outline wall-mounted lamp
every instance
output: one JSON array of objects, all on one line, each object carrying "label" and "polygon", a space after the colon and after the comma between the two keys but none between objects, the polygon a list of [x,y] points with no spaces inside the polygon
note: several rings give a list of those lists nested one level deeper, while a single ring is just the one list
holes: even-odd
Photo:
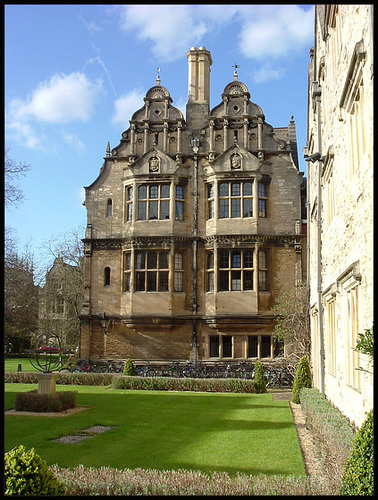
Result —
[{"label": "wall-mounted lamp", "polygon": [[321,156],[321,155],[318,151],[310,156],[304,157],[305,161],[310,161],[314,163],[314,162],[319,161],[323,161],[325,160],[325,156]]},{"label": "wall-mounted lamp", "polygon": [[100,322],[104,335],[107,335],[107,331],[106,333],[108,323],[109,321],[108,317],[107,317],[105,312],[104,311],[102,318],[101,317]]}]

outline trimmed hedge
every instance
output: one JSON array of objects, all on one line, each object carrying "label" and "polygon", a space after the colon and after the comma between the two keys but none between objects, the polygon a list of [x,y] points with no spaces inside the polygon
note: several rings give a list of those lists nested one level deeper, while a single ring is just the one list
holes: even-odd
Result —
[{"label": "trimmed hedge", "polygon": [[117,375],[113,377],[112,386],[115,389],[151,390],[176,391],[190,391],[213,392],[246,393],[255,393],[255,386],[254,381],[250,380],[236,379],[208,379],[186,378],[150,377],[126,376]]},{"label": "trimmed hedge", "polygon": [[328,463],[326,468],[335,484],[339,484],[343,473],[344,467],[351,453],[355,436],[355,432],[346,417],[326,399],[326,397],[314,388],[302,388],[300,391],[301,408],[306,418],[306,424],[312,431],[319,446],[325,451],[322,456],[327,458]]},{"label": "trimmed hedge", "polygon": [[16,394],[15,403],[15,410],[18,411],[41,412],[61,412],[76,406],[76,392],[68,391],[57,392],[53,394],[38,394],[36,390],[28,392]]},{"label": "trimmed hedge", "polygon": [[33,447],[28,451],[22,444],[5,454],[4,460],[5,470],[5,495],[47,495],[52,496],[65,494],[66,490],[65,486],[57,480],[54,474],[44,461],[36,453]]},{"label": "trimmed hedge", "polygon": [[[114,374],[108,373],[59,373],[59,374],[56,380],[56,384],[65,385],[78,385],[101,386],[111,385]],[[4,376],[4,383],[38,383],[37,372],[7,372]]]},{"label": "trimmed hedge", "polygon": [[227,473],[221,472],[204,473],[198,470],[167,470],[143,469],[139,468],[119,470],[107,467],[95,468],[85,468],[82,464],[72,469],[63,469],[54,464],[50,468],[60,481],[66,485],[67,489],[66,495],[75,496],[90,496],[94,495],[107,496],[214,496],[222,497],[229,496],[258,496],[269,495],[290,496],[294,495],[301,496],[315,495],[320,496],[327,495],[328,491],[325,485],[320,481],[311,482],[308,477],[303,476],[267,475],[263,474],[251,475],[237,473],[235,478],[230,477]]},{"label": "trimmed hedge", "polygon": [[352,453],[346,464],[342,479],[342,483],[340,491],[340,495],[373,496],[374,494],[374,428],[373,410],[371,410],[363,424],[357,433],[355,439]]}]

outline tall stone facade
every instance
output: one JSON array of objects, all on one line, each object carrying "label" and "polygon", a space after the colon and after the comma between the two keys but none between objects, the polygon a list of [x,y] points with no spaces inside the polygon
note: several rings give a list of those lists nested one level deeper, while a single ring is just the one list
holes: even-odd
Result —
[{"label": "tall stone facade", "polygon": [[355,350],[358,335],[373,326],[373,28],[373,5],[317,5],[315,9],[315,45],[311,52],[309,69],[308,118],[308,137],[305,154],[314,157],[308,163],[308,223],[310,303],[312,340],[312,360],[315,386],[322,392],[352,421],[359,427],[373,404],[372,366],[368,358]]},{"label": "tall stone facade", "polygon": [[[188,99],[185,118],[179,109],[175,108],[169,91],[162,86],[158,75],[156,83],[146,94],[143,107],[135,112],[117,147],[108,149],[99,176],[86,190],[87,227],[85,236],[84,279],[84,300],[81,315],[81,357],[90,359],[177,360],[219,360],[273,358],[278,351],[272,335],[274,326],[271,310],[276,297],[304,280],[306,248],[301,208],[303,175],[298,169],[296,134],[293,117],[287,127],[274,128],[266,122],[262,109],[251,101],[248,89],[235,72],[232,81],[226,85],[219,104],[210,110],[210,81],[211,53],[204,48],[192,47],[188,53]],[[101,331],[100,320],[104,312],[109,319],[106,335]]]}]

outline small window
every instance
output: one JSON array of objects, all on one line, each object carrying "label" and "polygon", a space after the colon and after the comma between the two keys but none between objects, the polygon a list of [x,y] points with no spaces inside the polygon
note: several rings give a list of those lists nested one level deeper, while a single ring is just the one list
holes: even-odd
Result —
[{"label": "small window", "polygon": [[111,217],[112,215],[112,199],[108,199],[107,204],[107,217]]},{"label": "small window", "polygon": [[232,336],[223,336],[222,339],[223,353],[223,357],[226,358],[231,358],[232,356]]},{"label": "small window", "polygon": [[271,337],[269,336],[262,336],[261,339],[261,358],[266,358],[271,357]]},{"label": "small window", "polygon": [[104,286],[110,286],[110,283],[111,271],[110,267],[106,267],[104,270]]},{"label": "small window", "polygon": [[267,269],[267,253],[264,251],[260,251],[259,254],[259,290],[262,291],[266,291],[268,290]]},{"label": "small window", "polygon": [[181,253],[176,253],[175,256],[175,261],[174,282],[174,291],[177,292],[182,292],[183,290],[183,257]]},{"label": "small window", "polygon": [[211,336],[209,337],[210,343],[210,357],[219,357],[219,336]]}]

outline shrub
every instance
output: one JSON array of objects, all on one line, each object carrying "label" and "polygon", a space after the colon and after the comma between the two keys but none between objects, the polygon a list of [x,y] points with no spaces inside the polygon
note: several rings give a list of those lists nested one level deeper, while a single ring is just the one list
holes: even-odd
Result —
[{"label": "shrub", "polygon": [[20,445],[5,454],[4,465],[5,463],[5,495],[64,495],[66,490],[65,486],[59,482],[47,465],[36,453],[34,449],[26,450],[24,446]]},{"label": "shrub", "polygon": [[350,457],[346,464],[342,480],[340,491],[340,495],[373,496],[374,492],[374,441],[373,418],[373,410],[371,410],[362,426],[356,434],[353,449]]},{"label": "shrub", "polygon": [[303,388],[312,388],[312,381],[311,372],[307,356],[303,356],[300,361],[297,368],[293,384],[293,391],[292,402],[298,404],[300,403],[300,390]]},{"label": "shrub", "polygon": [[336,493],[338,492],[345,465],[351,453],[355,436],[354,430],[345,416],[336,408],[331,404],[329,400],[315,388],[302,388],[300,391],[301,408],[306,418],[306,425],[311,431],[314,437],[315,442],[320,450],[320,454],[322,458],[323,468],[326,472],[330,483],[332,483]]},{"label": "shrub", "polygon": [[[109,373],[59,373],[55,383],[58,385],[78,385],[101,386],[110,385],[112,382],[113,374]],[[4,378],[4,383],[38,383],[38,373],[34,372],[6,372]]]},{"label": "shrub", "polygon": [[151,390],[176,391],[191,391],[214,392],[255,393],[253,380],[231,379],[208,379],[186,378],[154,377],[121,376],[113,376],[112,387],[116,389]]},{"label": "shrub", "polygon": [[255,387],[255,392],[259,394],[267,392],[266,389],[266,384],[264,376],[264,368],[261,362],[257,361],[255,367],[255,373],[254,377]]},{"label": "shrub", "polygon": [[123,369],[123,375],[127,375],[131,376],[135,375],[135,368],[130,358],[125,361],[124,371]]},{"label": "shrub", "polygon": [[303,496],[314,495],[318,496],[328,494],[325,485],[320,481],[310,482],[308,477],[302,476],[267,475],[263,474],[253,475],[248,475],[238,472],[235,478],[231,478],[226,472],[215,472],[205,473],[198,470],[165,470],[161,471],[153,469],[126,469],[120,470],[107,467],[95,468],[85,468],[82,464],[72,469],[62,469],[55,465],[50,467],[60,481],[67,486],[67,495],[74,496],[87,496],[91,495],[112,496],[202,496],[255,496],[272,495],[289,496],[294,495]]},{"label": "shrub", "polygon": [[76,403],[76,392],[68,391],[57,392],[53,394],[38,394],[36,390],[25,393],[20,393],[16,394],[15,403],[15,410],[18,411],[43,412],[60,412],[75,407]]}]

